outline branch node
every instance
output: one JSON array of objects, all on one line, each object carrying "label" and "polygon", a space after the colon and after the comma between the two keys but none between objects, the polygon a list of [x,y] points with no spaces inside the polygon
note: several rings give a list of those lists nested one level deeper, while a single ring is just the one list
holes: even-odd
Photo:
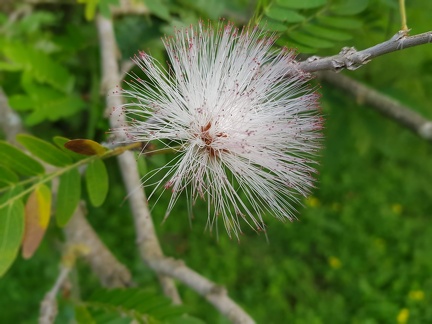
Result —
[{"label": "branch node", "polygon": [[385,54],[399,50],[432,42],[432,33],[431,31],[411,36],[408,35],[410,30],[406,29],[407,30],[401,30],[390,39],[381,43],[360,51],[358,51],[353,47],[343,47],[339,54],[327,57],[320,57],[314,56],[304,61],[299,63],[298,68],[308,73],[326,70],[337,72],[345,68],[349,70],[354,70],[370,62],[372,59]]},{"label": "branch node", "polygon": [[405,30],[401,30],[399,31],[394,35],[393,36],[390,40],[391,41],[399,41],[408,36],[409,36],[409,31],[412,29],[409,29]]}]

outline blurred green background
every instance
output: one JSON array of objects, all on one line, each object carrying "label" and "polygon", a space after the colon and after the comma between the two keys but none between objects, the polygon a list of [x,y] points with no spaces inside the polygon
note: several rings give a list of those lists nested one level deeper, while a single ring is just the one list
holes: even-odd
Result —
[{"label": "blurred green background", "polygon": [[[231,297],[246,309],[258,323],[432,323],[432,145],[336,89],[321,83],[323,113],[325,117],[324,148],[321,153],[317,188],[299,209],[297,221],[282,224],[270,216],[266,217],[268,238],[246,230],[240,242],[228,239],[222,227],[218,238],[205,231],[206,211],[204,203],[193,210],[195,216],[190,227],[185,203],[179,202],[166,222],[161,223],[170,196],[165,194],[152,211],[164,253],[182,259],[192,268],[227,288]],[[12,36],[15,42],[44,51],[73,76],[74,84],[71,91],[80,102],[65,104],[63,114],[53,119],[50,110],[36,111],[19,106],[19,96],[32,91],[23,79],[21,70],[9,71],[3,67],[0,73],[0,83],[32,133],[44,138],[60,135],[72,138],[86,137],[102,141],[109,126],[102,116],[105,100],[99,96],[100,77],[98,44],[94,22],[84,20],[84,7],[64,2],[37,5],[28,17],[8,25],[8,17],[22,2],[3,7],[0,42],[5,46]],[[155,2],[161,6],[145,17],[121,17],[116,20],[116,31],[123,58],[131,56],[140,49],[149,50],[151,54],[164,60],[160,37],[171,30],[172,25],[187,24],[201,18],[226,16],[242,25],[254,14],[255,4],[248,1],[173,1]],[[432,120],[432,46],[426,45],[379,57],[359,70],[344,73],[399,101]],[[42,245],[31,261],[18,260],[0,281],[0,322],[5,323],[35,323],[40,301],[53,284],[59,269],[60,251],[63,239],[61,231],[52,224]],[[108,162],[110,178],[109,198],[100,209],[89,207],[88,218],[104,241],[121,261],[131,269],[135,281],[142,287],[158,290],[154,274],[139,260],[132,221],[115,159]],[[400,27],[397,0],[371,0],[355,17],[361,24],[361,28],[349,32],[353,38],[344,42],[335,42],[328,48],[316,48],[318,55],[336,54],[342,46],[354,46],[360,50],[390,38]],[[228,323],[225,319],[199,296],[186,287],[179,285],[180,292],[192,315],[211,323]],[[413,34],[431,30],[431,1],[407,1],[408,24]],[[86,265],[81,262],[74,276],[85,294],[99,285]],[[66,302],[60,309],[59,323],[67,320],[71,307]],[[148,168],[164,162],[154,156],[146,161]],[[299,13],[313,16],[315,9],[300,9]],[[272,3],[266,2],[261,5],[268,13]],[[3,46],[2,58],[9,56]],[[289,40],[289,32],[281,36]]]}]

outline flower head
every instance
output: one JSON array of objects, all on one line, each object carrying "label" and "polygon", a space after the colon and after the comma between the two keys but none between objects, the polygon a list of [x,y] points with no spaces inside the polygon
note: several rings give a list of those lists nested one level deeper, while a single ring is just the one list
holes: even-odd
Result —
[{"label": "flower head", "polygon": [[197,26],[176,31],[174,36],[163,39],[170,60],[169,71],[146,53],[142,52],[134,58],[134,62],[146,73],[146,80],[135,77],[129,84],[130,90],[122,90],[123,95],[134,99],[122,107],[129,118],[129,124],[124,130],[131,141],[158,141],[177,150],[176,157],[162,169],[167,171],[157,183],[172,191],[172,197],[167,209],[167,216],[184,190],[192,203],[199,197],[208,201],[208,224],[211,229],[216,221],[222,220],[229,234],[239,235],[242,220],[257,230],[264,230],[263,214],[270,213],[282,220],[293,218],[294,206],[300,196],[306,196],[313,185],[313,156],[319,147],[322,123],[318,111],[318,95],[306,84],[310,77],[298,69],[293,52],[285,48],[277,52],[270,50],[276,39],[255,28],[237,29],[232,23],[221,23],[216,26],[200,22]]}]

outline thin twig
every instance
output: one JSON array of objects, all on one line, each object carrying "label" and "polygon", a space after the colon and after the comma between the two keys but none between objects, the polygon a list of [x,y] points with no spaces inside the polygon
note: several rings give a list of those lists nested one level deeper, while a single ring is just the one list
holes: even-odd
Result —
[{"label": "thin twig", "polygon": [[409,129],[421,137],[432,142],[432,121],[426,119],[418,113],[403,105],[397,101],[386,96],[371,88],[366,86],[351,78],[343,75],[332,72],[319,72],[317,74],[319,78],[358,98],[365,104],[372,107],[384,115],[395,121],[401,125]]},{"label": "thin twig", "polygon": [[58,307],[56,297],[58,293],[68,278],[69,273],[73,268],[75,264],[77,258],[81,256],[86,255],[88,251],[87,247],[79,244],[68,245],[62,259],[60,272],[53,287],[45,296],[41,303],[40,313],[39,320],[39,324],[50,324],[54,323],[57,315]]},{"label": "thin twig", "polygon": [[[140,176],[135,158],[133,152],[126,152],[118,157],[120,168],[125,185],[130,195],[128,197],[134,219],[137,236],[137,244],[141,257],[145,261],[154,257],[162,257],[163,253],[155,232],[154,225],[147,204],[147,200],[144,192],[141,188]],[[122,104],[122,100],[120,96],[114,95],[110,92],[120,84],[120,80],[119,68],[116,56],[117,48],[112,21],[99,15],[96,21],[101,49],[102,61],[102,86],[107,97],[107,109],[111,110],[109,120],[112,128],[121,128],[126,123],[125,118],[120,108]],[[171,298],[174,303],[180,303],[181,300],[173,280],[165,275],[158,274],[159,279],[165,294]]]},{"label": "thin twig", "polygon": [[58,292],[66,280],[71,270],[71,268],[63,266],[57,279],[54,285],[51,290],[47,293],[41,303],[40,309],[39,324],[49,324],[54,323],[56,317],[58,312],[58,307],[56,299]]},{"label": "thin twig", "polygon": [[338,55],[327,57],[312,56],[304,61],[299,63],[299,68],[306,72],[314,72],[327,70],[338,71],[345,69],[354,70],[366,64],[376,57],[392,52],[432,42],[432,31],[416,35],[410,36],[407,35],[407,31],[401,30],[390,39],[384,42],[358,52],[354,47],[344,47]]}]

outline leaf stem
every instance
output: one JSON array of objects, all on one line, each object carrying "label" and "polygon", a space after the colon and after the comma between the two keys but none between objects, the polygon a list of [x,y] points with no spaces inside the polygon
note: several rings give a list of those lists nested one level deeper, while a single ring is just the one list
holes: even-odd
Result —
[{"label": "leaf stem", "polygon": [[399,0],[400,13],[401,17],[401,30],[404,31],[408,31],[406,15],[405,0]]},{"label": "leaf stem", "polygon": [[[97,159],[106,159],[111,157],[120,155],[126,151],[135,149],[141,147],[141,143],[131,143],[131,144],[120,146],[108,151],[101,155],[93,155],[62,168],[56,170],[51,173],[37,176],[27,179],[25,179],[18,183],[15,183],[8,187],[0,189],[0,191],[6,191],[10,190],[19,185],[23,185],[34,182],[33,184],[24,190],[20,192],[14,196],[10,198],[5,202],[0,205],[0,209],[6,206],[23,197],[34,190],[38,186],[47,182],[73,169],[78,167],[89,163]],[[163,154],[174,151],[170,148],[168,149],[163,149],[156,152],[147,151],[143,151],[140,153],[146,155],[153,154]]]}]

